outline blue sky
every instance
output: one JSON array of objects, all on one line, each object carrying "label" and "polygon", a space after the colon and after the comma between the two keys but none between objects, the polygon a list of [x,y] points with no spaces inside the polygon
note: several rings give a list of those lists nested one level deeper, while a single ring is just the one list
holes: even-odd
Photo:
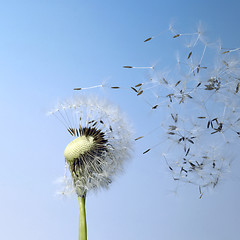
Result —
[{"label": "blue sky", "polygon": [[[64,174],[64,159],[63,152],[69,141],[69,137],[64,127],[56,119],[45,116],[59,99],[63,99],[79,94],[72,89],[76,87],[85,87],[97,85],[105,81],[111,86],[121,86],[122,90],[112,90],[108,88],[98,88],[93,91],[88,90],[84,93],[96,93],[109,99],[120,106],[127,114],[135,130],[137,136],[150,132],[165,117],[156,118],[143,98],[138,98],[128,90],[130,86],[146,80],[149,70],[123,69],[123,65],[148,66],[157,63],[159,68],[172,67],[178,47],[184,46],[184,41],[177,45],[165,33],[147,43],[142,42],[147,38],[168,29],[170,23],[174,23],[181,32],[194,32],[200,20],[208,37],[214,41],[221,39],[224,47],[233,48],[240,47],[239,24],[240,20],[239,11],[240,4],[236,1],[154,1],[59,1],[13,1],[0,1],[0,71],[1,143],[0,208],[0,239],[47,239],[78,239],[78,206],[76,197],[61,198],[54,196],[59,186],[53,182]],[[240,196],[239,179],[240,166],[238,157],[234,158],[231,173],[226,175],[221,182],[213,191],[209,190],[200,200],[197,187],[186,184],[177,189],[177,195],[172,192],[176,186],[164,161],[159,157],[162,153],[160,146],[143,156],[142,151],[156,144],[156,139],[163,137],[156,134],[136,143],[136,150],[132,160],[126,166],[125,173],[117,178],[108,191],[101,191],[96,194],[90,193],[86,203],[89,239],[140,239],[166,239],[188,239],[235,240],[239,235],[240,209],[238,200]],[[225,154],[233,157],[239,143],[235,142]]]}]

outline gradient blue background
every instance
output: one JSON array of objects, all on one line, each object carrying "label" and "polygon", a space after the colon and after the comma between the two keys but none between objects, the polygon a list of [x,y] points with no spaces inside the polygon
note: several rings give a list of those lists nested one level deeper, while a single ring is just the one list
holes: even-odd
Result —
[{"label": "gradient blue background", "polygon": [[[168,42],[159,38],[151,44],[146,45],[143,40],[168,28],[169,23],[173,21],[184,31],[194,30],[200,19],[207,28],[207,35],[214,39],[221,38],[224,45],[230,48],[240,47],[239,23],[240,19],[239,11],[240,4],[237,0],[221,1],[189,1],[183,0],[153,1],[87,1],[61,0],[41,1],[31,0],[13,1],[0,1],[0,109],[1,113],[0,126],[1,165],[0,184],[0,239],[13,240],[23,240],[78,239],[78,208],[76,196],[64,199],[54,196],[59,187],[53,182],[64,174],[64,162],[63,151],[69,140],[69,136],[63,126],[56,119],[47,117],[46,112],[52,108],[58,99],[64,99],[73,95],[73,88],[96,85],[106,79],[114,85],[130,86],[132,81],[144,79],[144,71],[129,71],[121,67],[125,65],[148,66],[160,59],[165,61],[174,58],[174,52],[168,46]],[[149,138],[147,143],[143,141],[136,145],[136,150],[133,160],[127,165],[125,173],[114,182],[109,190],[89,195],[87,203],[88,238],[102,240],[110,239],[167,240],[238,240],[240,235],[240,207],[239,203],[240,193],[239,174],[240,166],[238,157],[233,163],[232,171],[213,192],[208,192],[200,201],[197,188],[189,185],[177,190],[177,195],[171,192],[175,185],[168,173],[166,165],[162,163],[159,157],[161,153],[157,150],[142,156],[142,150],[154,144]],[[103,94],[119,105],[128,115],[135,128],[137,136],[153,128],[149,123],[149,111],[145,103],[131,94],[124,94],[120,91],[98,89],[99,94]]]}]

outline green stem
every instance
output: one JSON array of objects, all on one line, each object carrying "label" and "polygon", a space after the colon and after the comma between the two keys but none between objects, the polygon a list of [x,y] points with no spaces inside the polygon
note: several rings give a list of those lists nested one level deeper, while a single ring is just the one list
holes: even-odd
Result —
[{"label": "green stem", "polygon": [[85,203],[85,196],[81,197],[78,197],[79,209],[79,240],[87,240],[87,227],[86,220]]}]

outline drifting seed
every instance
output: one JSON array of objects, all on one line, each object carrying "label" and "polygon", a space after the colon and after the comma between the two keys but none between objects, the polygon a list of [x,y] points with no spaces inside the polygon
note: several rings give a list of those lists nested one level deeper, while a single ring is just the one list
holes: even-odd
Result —
[{"label": "drifting seed", "polygon": [[200,67],[200,65],[198,65],[197,68],[197,73],[199,73]]},{"label": "drifting seed", "polygon": [[213,168],[215,168],[216,164],[215,163],[215,159],[213,162]]},{"label": "drifting seed", "polygon": [[194,143],[191,139],[187,138],[187,139],[190,143],[194,144]]},{"label": "drifting seed", "polygon": [[224,65],[228,67],[229,67],[229,65],[224,59],[223,61]]},{"label": "drifting seed", "polygon": [[81,90],[83,88],[75,88],[72,90]]},{"label": "drifting seed", "polygon": [[112,131],[112,127],[110,125],[109,127],[110,131]]},{"label": "drifting seed", "polygon": [[202,193],[199,198],[201,199],[203,195],[203,193]]},{"label": "drifting seed", "polygon": [[142,94],[143,92],[143,90],[142,90],[136,95],[138,96]]},{"label": "drifting seed", "polygon": [[100,122],[101,124],[105,124],[104,123],[101,119]]},{"label": "drifting seed", "polygon": [[134,68],[131,66],[123,66],[123,68]]},{"label": "drifting seed", "polygon": [[189,161],[189,163],[193,169],[194,167],[195,169],[196,165]]},{"label": "drifting seed", "polygon": [[164,83],[167,84],[169,83],[167,81],[164,77],[163,79]]},{"label": "drifting seed", "polygon": [[191,51],[188,56],[187,59],[189,59],[191,57],[192,53],[192,51]]},{"label": "drifting seed", "polygon": [[190,149],[189,147],[185,155],[186,157],[189,153]]},{"label": "drifting seed", "polygon": [[228,49],[227,51],[225,51],[221,54],[225,54],[230,52]]},{"label": "drifting seed", "polygon": [[197,117],[200,119],[205,119],[207,117]]},{"label": "drifting seed", "polygon": [[201,190],[201,186],[199,184],[199,193],[201,194],[202,193]]},{"label": "drifting seed", "polygon": [[169,168],[172,172],[173,170],[171,166],[170,165]]},{"label": "drifting seed", "polygon": [[136,141],[144,137],[145,136],[142,136],[135,138],[135,142]]},{"label": "drifting seed", "polygon": [[175,135],[177,133],[171,132],[167,132],[167,134],[171,135]]},{"label": "drifting seed", "polygon": [[177,34],[172,37],[175,38],[176,38],[180,36],[180,34]]},{"label": "drifting seed", "polygon": [[175,85],[175,88],[181,81],[180,79]]},{"label": "drifting seed", "polygon": [[147,150],[142,153],[145,154],[151,150],[152,149],[147,149]]},{"label": "drifting seed", "polygon": [[169,125],[169,130],[176,130],[177,128],[177,126],[171,125]]},{"label": "drifting seed", "polygon": [[121,87],[110,87],[113,89],[119,89]]},{"label": "drifting seed", "polygon": [[202,84],[200,83],[198,83],[197,86],[198,87]]},{"label": "drifting seed", "polygon": [[185,95],[190,98],[191,100],[192,98],[192,96],[188,94]]},{"label": "drifting seed", "polygon": [[151,37],[148,38],[143,41],[146,42],[147,42],[151,40],[153,38]]},{"label": "drifting seed", "polygon": [[139,87],[142,86],[142,83],[138,83],[140,84],[135,85],[135,87]]},{"label": "drifting seed", "polygon": [[130,87],[136,92],[138,92],[134,87]]},{"label": "drifting seed", "polygon": [[235,93],[238,93],[240,85],[240,83],[239,81],[236,87]]},{"label": "drifting seed", "polygon": [[155,109],[159,106],[157,105],[156,105],[151,108],[154,109]]},{"label": "drifting seed", "polygon": [[186,173],[189,171],[185,170],[182,166],[180,172],[181,173],[183,171]]},{"label": "drifting seed", "polygon": [[173,178],[175,181],[180,180],[179,178]]}]

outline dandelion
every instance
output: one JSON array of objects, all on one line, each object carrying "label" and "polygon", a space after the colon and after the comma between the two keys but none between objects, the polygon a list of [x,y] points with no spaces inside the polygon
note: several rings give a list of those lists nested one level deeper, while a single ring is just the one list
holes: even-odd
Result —
[{"label": "dandelion", "polygon": [[67,131],[73,139],[67,146],[64,152],[65,164],[67,163],[72,179],[73,186],[78,197],[79,205],[79,239],[83,240],[87,239],[86,226],[85,201],[87,192],[91,190],[97,190],[103,188],[107,188],[112,182],[116,174],[122,172],[123,168],[123,163],[130,158],[130,154],[132,149],[132,140],[131,127],[125,117],[117,107],[101,99],[93,97],[80,96],[62,103],[54,110],[50,113],[58,118],[64,125]]}]

